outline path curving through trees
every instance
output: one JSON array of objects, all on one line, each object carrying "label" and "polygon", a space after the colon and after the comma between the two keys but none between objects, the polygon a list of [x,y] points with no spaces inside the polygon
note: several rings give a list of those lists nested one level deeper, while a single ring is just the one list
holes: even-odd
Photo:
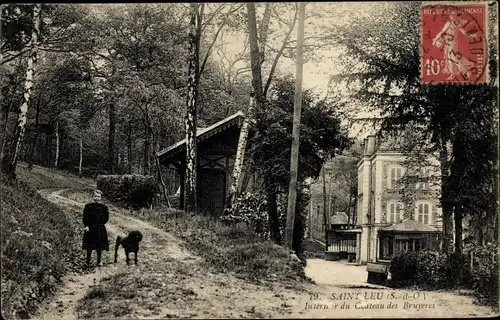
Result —
[{"label": "path curving through trees", "polygon": [[[362,268],[323,260],[310,260],[305,272],[318,283],[291,287],[276,283],[265,285],[255,285],[238,278],[233,274],[216,274],[206,271],[203,260],[185,248],[182,241],[171,234],[139,219],[125,215],[127,210],[110,206],[110,220],[107,226],[111,248],[117,235],[136,229],[140,230],[144,235],[139,254],[139,265],[126,266],[123,250],[119,251],[118,264],[112,264],[112,251],[103,257],[104,266],[94,273],[85,275],[68,274],[63,280],[63,284],[53,299],[44,304],[34,319],[124,318],[154,319],[165,318],[318,318],[375,317],[443,317],[486,316],[495,314],[488,308],[474,305],[471,297],[448,292],[420,292],[418,299],[412,290],[397,290],[364,284]],[[59,206],[69,214],[81,214],[87,195],[81,194],[76,201],[62,195],[67,189],[39,191],[42,196]],[[84,299],[85,295],[92,290],[95,278],[97,284],[110,292],[105,299]],[[389,303],[398,305],[396,309],[387,309]],[[84,300],[84,307],[78,307]]]}]

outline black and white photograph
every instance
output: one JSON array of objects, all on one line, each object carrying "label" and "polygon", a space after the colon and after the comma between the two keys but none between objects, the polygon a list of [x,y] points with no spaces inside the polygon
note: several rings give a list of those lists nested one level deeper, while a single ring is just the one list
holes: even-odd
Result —
[{"label": "black and white photograph", "polygon": [[466,318],[499,317],[499,82],[498,1],[457,1],[218,2],[56,3],[5,3],[1,4],[0,193],[1,311],[2,319],[70,320],[83,319],[167,319]]}]

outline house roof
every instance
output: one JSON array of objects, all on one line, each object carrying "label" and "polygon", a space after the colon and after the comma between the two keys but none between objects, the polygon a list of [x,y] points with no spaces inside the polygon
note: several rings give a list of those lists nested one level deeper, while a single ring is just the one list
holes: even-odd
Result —
[{"label": "house roof", "polygon": [[379,230],[383,232],[406,233],[435,233],[439,232],[439,231],[424,224],[413,219],[409,218],[403,221],[381,229]]},{"label": "house roof", "polygon": [[337,212],[330,216],[330,224],[348,224],[348,217],[346,213],[344,212]]},{"label": "house roof", "polygon": [[[244,117],[244,113],[240,111],[210,126],[206,128],[198,128],[196,136],[198,142],[206,139],[223,130],[232,125]],[[167,148],[160,151],[157,154],[158,157],[165,156],[186,145],[186,139],[184,139],[172,145]]]}]

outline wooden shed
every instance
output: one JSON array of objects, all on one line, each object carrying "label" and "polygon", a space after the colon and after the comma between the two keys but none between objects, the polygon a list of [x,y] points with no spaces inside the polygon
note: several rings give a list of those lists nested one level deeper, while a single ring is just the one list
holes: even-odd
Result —
[{"label": "wooden shed", "polygon": [[[198,130],[197,135],[197,200],[199,212],[205,213],[218,214],[222,213],[229,190],[240,131],[244,119],[244,115],[241,111],[214,124],[209,127]],[[186,149],[186,138],[157,153],[161,165],[174,168],[180,177],[180,202],[179,209],[184,209],[185,187]]]}]

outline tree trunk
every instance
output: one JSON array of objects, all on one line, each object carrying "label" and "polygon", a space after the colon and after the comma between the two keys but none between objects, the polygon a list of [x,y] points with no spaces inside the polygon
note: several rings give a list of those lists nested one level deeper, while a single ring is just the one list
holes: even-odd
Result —
[{"label": "tree trunk", "polygon": [[108,168],[109,174],[114,174],[116,170],[115,161],[115,156],[116,152],[115,147],[116,122],[116,107],[114,102],[109,105],[109,124],[108,147]]},{"label": "tree trunk", "polygon": [[352,209],[352,225],[353,227],[356,226],[357,221],[356,216],[357,218],[357,208],[358,204],[357,201],[357,197],[358,196],[354,195],[354,199]]},{"label": "tree trunk", "polygon": [[324,163],[323,165],[322,171],[323,185],[323,212],[325,228],[325,233],[329,226],[329,220],[327,209],[327,204],[326,185],[326,177],[325,170],[326,172],[325,165]]},{"label": "tree trunk", "polygon": [[128,173],[131,174],[132,174],[132,131],[131,124],[129,121],[128,125],[127,136],[127,151],[128,169]]},{"label": "tree trunk", "polygon": [[156,152],[154,155],[155,159],[156,167],[157,165],[158,178],[162,187],[162,190],[164,198],[167,204],[167,206],[170,210],[171,206],[170,201],[169,202],[168,195],[166,185],[165,185],[161,171],[161,168],[158,156],[157,157]]},{"label": "tree trunk", "polygon": [[6,142],[7,137],[8,125],[9,117],[13,102],[13,98],[12,97],[6,111],[5,116],[3,128],[2,142],[0,148],[0,160],[4,159],[4,150]]},{"label": "tree trunk", "polygon": [[[230,208],[239,191],[238,188],[240,181],[241,172],[244,161],[244,152],[245,152],[248,135],[249,127],[255,107],[255,92],[259,91],[260,98],[263,102],[262,91],[261,64],[264,58],[264,49],[267,39],[267,32],[270,20],[271,10],[271,3],[267,3],[263,19],[260,30],[260,41],[262,52],[259,52],[257,37],[257,32],[255,12],[255,8],[253,4],[249,4],[254,8],[248,8],[249,31],[251,32],[251,41],[254,46],[251,52],[251,58],[255,59],[255,55],[259,54],[261,58],[260,62],[255,67],[260,69],[253,73],[257,80],[254,87],[254,92],[250,96],[247,113],[241,128],[233,172],[233,178],[228,197],[227,205]],[[252,61],[252,70],[254,69],[254,60]],[[264,105],[260,105],[261,111]]]},{"label": "tree trunk", "polygon": [[186,170],[184,169],[182,169],[178,172],[180,172],[179,176],[180,184],[180,190],[179,205],[179,209],[181,210],[185,210],[185,183],[186,179],[185,178],[185,174]]},{"label": "tree trunk", "polygon": [[245,174],[244,174],[240,192],[245,192],[248,190],[248,186],[250,182],[250,181],[255,173],[252,169],[252,164],[251,159],[248,159],[248,160],[245,166]]},{"label": "tree trunk", "polygon": [[82,130],[83,132],[82,128],[80,131],[79,140],[79,176],[81,179],[82,175],[82,171],[83,157],[83,137]]},{"label": "tree trunk", "polygon": [[55,138],[56,136],[56,150],[54,164],[54,168],[58,168],[59,157],[60,145],[59,126],[59,119],[56,119]]},{"label": "tree trunk", "polygon": [[146,119],[145,122],[145,134],[143,160],[144,171],[144,175],[150,175],[151,173],[150,152],[151,154],[151,132],[150,128],[148,124],[148,119]]},{"label": "tree trunk", "polygon": [[31,147],[29,160],[28,169],[32,171],[33,165],[34,151],[38,141],[39,129],[39,115],[41,100],[40,96],[39,98],[36,107],[35,126],[35,132],[32,145]]},{"label": "tree trunk", "polygon": [[334,213],[333,210],[333,205],[332,186],[332,172],[330,171],[328,175],[329,179],[328,186],[328,202],[329,206],[328,211],[329,216],[330,216]]},{"label": "tree trunk", "polygon": [[295,220],[296,210],[297,185],[298,173],[299,148],[300,138],[300,126],[302,102],[302,91],[303,69],[303,51],[304,31],[305,9],[305,3],[301,2],[299,5],[299,17],[296,62],[296,80],[294,106],[294,112],[292,134],[291,156],[290,165],[290,180],[288,202],[286,227],[285,232],[286,244],[289,250],[293,250],[293,232]]},{"label": "tree trunk", "polygon": [[51,143],[52,141],[51,136],[49,131],[47,129],[45,140],[45,152],[46,152],[44,160],[47,167],[51,166],[50,165],[51,159]]},{"label": "tree trunk", "polygon": [[266,193],[266,197],[268,209],[268,217],[270,236],[270,240],[276,244],[280,245],[281,243],[280,226],[278,210],[277,205],[277,196],[275,191],[268,189]]},{"label": "tree trunk", "polygon": [[187,100],[186,103],[187,107],[185,119],[186,141],[186,160],[185,203],[185,211],[197,212],[197,207],[197,141],[196,137],[197,125],[197,99],[199,68],[199,35],[197,31],[199,28],[199,5],[191,2],[190,7],[189,47],[188,88]]},{"label": "tree trunk", "polygon": [[251,58],[252,81],[252,85],[253,91],[256,101],[256,109],[257,119],[261,119],[260,118],[264,112],[264,108],[265,100],[263,96],[263,91],[261,69],[261,58],[259,50],[256,19],[255,3],[247,3],[247,15],[249,31],[249,38]]},{"label": "tree trunk", "polygon": [[254,97],[251,95],[248,109],[247,114],[244,119],[240,131],[236,155],[233,170],[232,179],[233,177],[232,183],[230,187],[227,204],[228,208],[232,207],[234,199],[236,199],[239,192],[238,188],[240,180],[242,168],[244,161],[244,155],[246,147],[248,134],[249,130],[250,118],[253,111],[253,106],[255,103]]},{"label": "tree trunk", "polygon": [[265,56],[265,48],[267,40],[268,29],[271,15],[271,9],[272,3],[267,1],[266,5],[265,10],[263,17],[260,28],[260,48],[261,64],[264,60]]},{"label": "tree trunk", "polygon": [[462,207],[459,205],[455,207],[454,217],[455,223],[455,254],[460,255],[462,254],[462,224],[463,216]]},{"label": "tree trunk", "polygon": [[15,179],[16,177],[16,170],[18,155],[21,145],[25,130],[28,109],[31,95],[38,55],[38,51],[41,17],[41,4],[34,4],[33,21],[34,26],[32,31],[30,43],[31,51],[27,61],[28,65],[27,67],[24,87],[23,102],[20,107],[20,112],[19,110],[17,125],[12,146],[10,149],[10,155],[6,161],[2,163],[2,169],[8,178]]},{"label": "tree trunk", "polygon": [[452,219],[451,221],[453,207],[450,201],[450,197],[448,193],[448,182],[449,178],[448,161],[448,155],[446,143],[442,137],[440,152],[440,158],[441,180],[441,199],[442,213],[443,235],[443,246],[442,251],[445,253],[449,253],[451,241],[452,229]]},{"label": "tree trunk", "polygon": [[350,193],[349,192],[348,207],[347,211],[348,215],[348,219],[347,224],[348,228],[350,227],[351,223],[352,209],[352,194]]}]

